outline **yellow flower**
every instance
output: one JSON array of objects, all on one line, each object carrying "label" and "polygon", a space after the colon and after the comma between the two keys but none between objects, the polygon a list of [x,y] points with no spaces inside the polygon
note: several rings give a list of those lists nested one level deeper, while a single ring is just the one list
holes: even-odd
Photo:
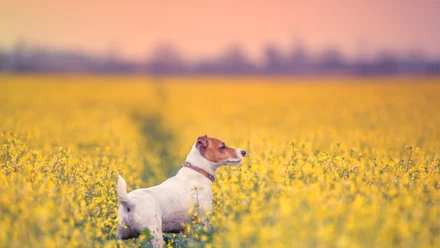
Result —
[{"label": "yellow flower", "polygon": [[[164,78],[159,85],[151,79],[140,77],[115,78],[112,84],[107,77],[74,77],[69,79],[53,76],[13,76],[1,75],[0,80],[0,158],[0,226],[0,246],[13,247],[116,247],[142,247],[148,242],[146,234],[138,239],[123,241],[116,239],[117,212],[116,173],[123,174],[131,190],[157,184],[176,172],[194,140],[202,132],[223,139],[228,145],[248,150],[248,155],[241,165],[219,167],[213,187],[214,197],[213,211],[206,220],[186,224],[186,233],[170,236],[167,248],[186,242],[189,247],[371,247],[387,247],[404,246],[438,247],[438,207],[439,157],[440,87],[436,79],[417,79],[417,84],[402,83],[411,79],[363,79],[362,85],[355,79],[228,78],[228,82],[220,78]],[[195,216],[204,216],[194,210]]]}]

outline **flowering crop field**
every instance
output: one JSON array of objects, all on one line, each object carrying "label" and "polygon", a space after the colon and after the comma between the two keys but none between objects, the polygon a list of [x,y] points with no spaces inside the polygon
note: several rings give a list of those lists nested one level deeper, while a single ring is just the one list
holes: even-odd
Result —
[{"label": "flowering crop field", "polygon": [[116,218],[118,205],[116,192],[117,172],[124,177],[130,190],[157,184],[176,173],[197,137],[204,134],[223,139],[228,145],[248,150],[248,155],[241,165],[220,167],[214,185],[214,211],[207,226],[192,223],[187,234],[166,235],[167,246],[178,247],[440,247],[440,80],[436,78],[238,78],[183,77],[154,79],[145,77],[93,76],[1,75],[0,83],[0,247],[115,247],[148,246],[146,234],[136,239],[126,241],[116,240]]}]

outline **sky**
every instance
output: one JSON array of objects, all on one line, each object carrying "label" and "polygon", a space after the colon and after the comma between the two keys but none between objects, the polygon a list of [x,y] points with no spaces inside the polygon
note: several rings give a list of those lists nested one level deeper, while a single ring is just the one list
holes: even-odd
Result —
[{"label": "sky", "polygon": [[328,47],[338,47],[347,56],[368,55],[375,51],[387,50],[400,52],[405,51],[421,50],[428,56],[440,56],[440,0],[270,0],[135,0],[129,1],[103,0],[0,0],[0,49],[11,49],[18,41],[33,45],[65,49],[77,49],[90,52],[105,53],[111,50],[117,50],[122,57],[133,59],[142,59],[148,56],[159,44],[166,43],[174,46],[190,59],[204,58],[217,55],[233,45],[240,45],[249,57],[257,59],[262,57],[262,48],[269,44],[275,44],[285,51],[289,51],[293,44],[301,44],[317,54]]}]

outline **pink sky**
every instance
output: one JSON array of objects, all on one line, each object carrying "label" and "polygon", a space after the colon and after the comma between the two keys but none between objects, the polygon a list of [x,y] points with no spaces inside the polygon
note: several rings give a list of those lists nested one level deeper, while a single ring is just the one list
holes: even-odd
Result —
[{"label": "pink sky", "polygon": [[114,47],[118,48],[122,56],[140,59],[144,58],[158,43],[167,42],[174,45],[188,57],[193,58],[217,55],[230,45],[240,44],[251,58],[261,57],[261,48],[268,43],[274,43],[287,51],[295,41],[299,40],[312,51],[319,52],[328,46],[338,46],[348,56],[384,49],[403,51],[420,49],[429,55],[440,56],[440,0],[263,0],[145,0],[141,1],[91,0],[0,0],[0,48],[11,48],[18,39],[31,44],[42,45],[60,48],[77,48],[94,52],[105,52]]}]

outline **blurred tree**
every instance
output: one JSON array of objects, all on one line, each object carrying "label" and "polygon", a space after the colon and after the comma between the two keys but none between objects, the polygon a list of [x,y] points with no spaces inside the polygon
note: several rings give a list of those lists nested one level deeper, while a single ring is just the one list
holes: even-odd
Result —
[{"label": "blurred tree", "polygon": [[288,59],[289,71],[293,73],[299,74],[308,73],[308,71],[312,71],[313,62],[312,59],[304,45],[300,42],[297,41],[292,47],[292,52],[288,55]]},{"label": "blurred tree", "polygon": [[288,64],[284,54],[280,51],[280,49],[273,44],[268,44],[264,49],[264,62],[265,72],[268,73],[284,73],[288,72]]},{"label": "blurred tree", "polygon": [[349,69],[350,68],[344,67],[345,63],[345,59],[341,51],[336,47],[327,47],[321,55],[319,59],[319,65],[321,72],[330,73],[343,73]]},{"label": "blurred tree", "polygon": [[24,41],[20,40],[14,46],[11,58],[11,67],[15,70],[19,72],[26,71],[34,71],[34,64],[30,55],[31,55],[31,51],[29,47]]},{"label": "blurred tree", "polygon": [[398,72],[399,68],[399,58],[396,52],[394,52],[390,50],[382,50],[382,51],[378,53],[374,62],[374,72],[378,74],[393,74]]},{"label": "blurred tree", "polygon": [[147,60],[146,64],[146,68],[147,72],[154,74],[178,74],[186,72],[186,64],[184,60],[182,55],[172,46],[168,44],[161,44],[154,50],[152,54]]},{"label": "blurred tree", "polygon": [[215,64],[219,67],[221,72],[228,74],[250,73],[254,72],[255,66],[250,61],[245,54],[242,49],[239,45],[234,45],[226,49],[224,53],[220,58],[216,60]]}]

